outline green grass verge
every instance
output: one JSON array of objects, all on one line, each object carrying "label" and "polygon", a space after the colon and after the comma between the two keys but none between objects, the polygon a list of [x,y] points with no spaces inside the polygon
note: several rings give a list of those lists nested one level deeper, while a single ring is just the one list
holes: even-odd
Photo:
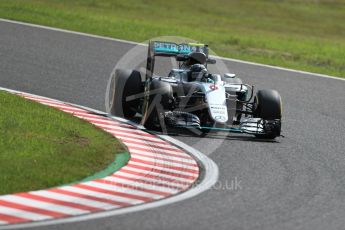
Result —
[{"label": "green grass verge", "polygon": [[203,42],[208,43],[218,55],[291,68],[345,77],[345,2],[341,0],[306,0],[302,1],[294,0],[264,0],[254,1],[232,0],[217,0],[213,1],[205,0],[194,1],[190,0],[163,1],[157,0],[77,0],[73,1],[65,0],[1,0],[0,5],[0,17],[101,35],[142,42],[153,37],[165,35],[183,36]]},{"label": "green grass verge", "polygon": [[87,122],[60,111],[32,101],[26,100],[18,96],[0,91],[0,168],[0,194],[5,194],[46,188],[82,180],[87,177],[105,169],[110,166],[119,153],[122,160],[114,162],[125,164],[127,158],[123,158],[123,152],[126,151],[122,144],[115,139],[110,135]]}]

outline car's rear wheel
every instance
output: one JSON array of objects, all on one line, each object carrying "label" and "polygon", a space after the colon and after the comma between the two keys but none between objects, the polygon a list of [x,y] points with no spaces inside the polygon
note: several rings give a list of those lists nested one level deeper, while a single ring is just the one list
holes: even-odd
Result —
[{"label": "car's rear wheel", "polygon": [[145,116],[144,117],[145,121],[144,122],[144,126],[148,129],[159,131],[164,131],[166,127],[164,120],[164,112],[170,109],[170,105],[173,99],[173,89],[169,83],[154,79],[150,84],[150,92]]},{"label": "car's rear wheel", "polygon": [[140,72],[135,70],[131,70],[117,69],[114,76],[112,87],[112,94],[113,98],[110,112],[113,115],[123,117],[127,119],[132,119],[138,111],[140,104],[140,93],[143,93],[144,90]]},{"label": "car's rear wheel", "polygon": [[272,121],[276,120],[279,121],[275,127],[274,125],[274,131],[267,134],[260,134],[256,135],[256,137],[269,139],[273,139],[278,136],[280,135],[280,122],[282,115],[282,105],[281,98],[278,92],[274,90],[259,90],[256,95],[254,101],[254,117],[261,118],[264,120],[268,121]]}]

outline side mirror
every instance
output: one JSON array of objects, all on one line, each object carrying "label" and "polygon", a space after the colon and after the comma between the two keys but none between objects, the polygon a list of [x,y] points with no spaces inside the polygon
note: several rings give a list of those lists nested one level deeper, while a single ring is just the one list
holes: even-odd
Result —
[{"label": "side mirror", "polygon": [[216,64],[216,59],[208,58],[207,61],[208,64]]},{"label": "side mirror", "polygon": [[226,78],[235,78],[236,76],[236,74],[230,73],[225,73],[224,76]]}]

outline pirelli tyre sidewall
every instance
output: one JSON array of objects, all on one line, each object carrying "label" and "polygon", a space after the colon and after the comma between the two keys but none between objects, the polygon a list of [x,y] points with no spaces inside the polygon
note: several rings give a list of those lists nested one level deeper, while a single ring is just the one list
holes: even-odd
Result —
[{"label": "pirelli tyre sidewall", "polygon": [[[113,94],[113,101],[111,107],[111,114],[113,115],[130,119],[134,117],[140,105],[140,93],[143,93],[143,86],[140,72],[135,70],[116,69],[112,80],[113,82],[112,86]],[[135,99],[129,98],[132,96],[136,96],[136,94],[139,98]]]}]

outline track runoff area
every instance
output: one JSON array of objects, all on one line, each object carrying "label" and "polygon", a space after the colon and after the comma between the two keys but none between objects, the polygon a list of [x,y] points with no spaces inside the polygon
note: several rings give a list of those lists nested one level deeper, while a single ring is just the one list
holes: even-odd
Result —
[{"label": "track runoff area", "polygon": [[[17,95],[57,109],[89,122],[119,139],[127,148],[131,157],[126,166],[108,176],[74,184],[36,191],[25,192],[0,196],[0,229],[28,227],[58,223],[78,221],[97,218],[150,208],[174,202],[194,196],[206,190],[216,182],[218,175],[218,170],[214,163],[205,156],[186,146],[178,147],[179,142],[169,137],[160,138],[147,132],[143,129],[122,119],[114,119],[101,112],[48,98],[16,91],[6,90]],[[207,169],[214,169],[203,173],[201,178],[201,171]]]}]

